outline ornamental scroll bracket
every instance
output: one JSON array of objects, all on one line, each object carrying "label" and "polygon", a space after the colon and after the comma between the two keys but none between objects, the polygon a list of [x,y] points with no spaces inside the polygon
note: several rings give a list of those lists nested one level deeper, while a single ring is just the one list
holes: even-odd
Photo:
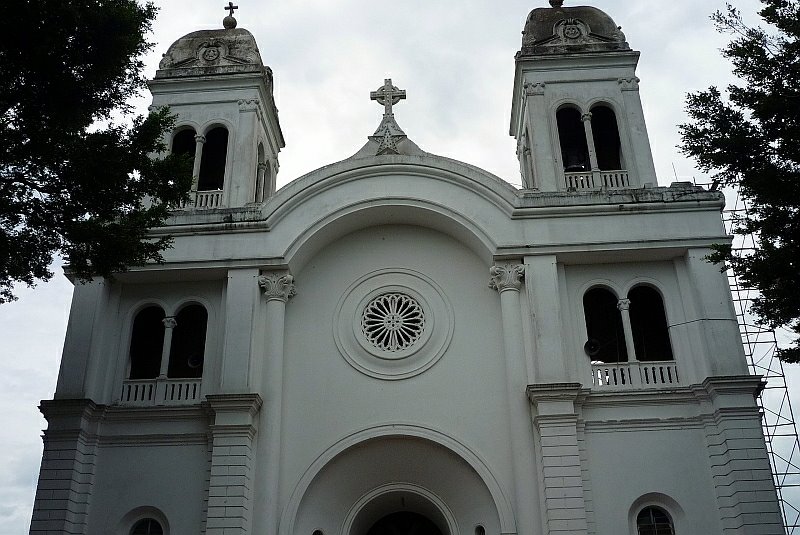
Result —
[{"label": "ornamental scroll bracket", "polygon": [[258,277],[258,284],[262,289],[265,301],[276,300],[287,302],[289,298],[293,297],[296,293],[293,276],[287,272],[275,272],[265,274]]},{"label": "ornamental scroll bracket", "polygon": [[525,269],[524,265],[518,264],[510,264],[495,265],[489,268],[490,276],[489,287],[501,293],[507,290],[519,291],[521,287],[524,276]]}]

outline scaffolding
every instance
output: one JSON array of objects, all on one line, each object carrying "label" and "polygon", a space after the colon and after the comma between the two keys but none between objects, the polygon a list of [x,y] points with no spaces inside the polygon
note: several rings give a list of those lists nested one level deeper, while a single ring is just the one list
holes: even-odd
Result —
[{"label": "scaffolding", "polygon": [[[756,291],[747,287],[729,270],[727,274],[744,349],[747,356],[750,373],[761,376],[766,380],[766,386],[759,395],[758,402],[761,409],[763,430],[772,468],[776,489],[784,520],[787,535],[800,535],[800,445],[782,361],[777,358],[778,338],[775,331],[756,324],[749,310],[752,299],[758,295]],[[736,188],[725,188],[726,207],[722,213],[726,231],[731,235],[738,221],[748,214],[748,206]],[[747,256],[755,250],[757,244],[755,236],[749,235],[734,235],[733,253],[740,256]]]}]

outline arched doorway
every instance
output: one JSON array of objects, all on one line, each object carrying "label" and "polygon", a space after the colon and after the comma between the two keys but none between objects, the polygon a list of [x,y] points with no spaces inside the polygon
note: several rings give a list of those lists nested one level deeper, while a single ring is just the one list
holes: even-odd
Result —
[{"label": "arched doorway", "polygon": [[436,524],[426,517],[420,514],[409,511],[400,511],[384,516],[372,525],[365,535],[443,535],[441,531]]}]

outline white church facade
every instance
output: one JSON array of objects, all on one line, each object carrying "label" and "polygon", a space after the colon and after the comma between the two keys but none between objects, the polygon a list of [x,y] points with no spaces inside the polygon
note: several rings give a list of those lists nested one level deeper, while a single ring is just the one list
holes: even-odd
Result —
[{"label": "white church facade", "polygon": [[353,156],[305,175],[276,191],[279,152],[284,143],[273,98],[272,71],[264,65],[253,36],[226,16],[224,29],[193,32],[172,43],[150,85],[154,106],[168,105],[179,119],[167,142],[171,150],[195,155],[195,179],[189,198],[154,235],[175,236],[162,265],[137,266],[114,280],[76,285],[55,397],[40,405],[48,424],[30,534],[135,535],[727,535],[784,534],[755,396],[763,383],[749,375],[725,276],[705,259],[713,244],[728,241],[721,220],[722,194],[683,183],[658,187],[635,72],[639,57],[609,15],[590,7],[565,7],[555,0],[529,14],[516,60],[510,131],[517,141],[523,189],[468,164],[424,152],[399,127],[392,108],[406,95],[388,80],[371,95],[385,110],[377,130]]}]

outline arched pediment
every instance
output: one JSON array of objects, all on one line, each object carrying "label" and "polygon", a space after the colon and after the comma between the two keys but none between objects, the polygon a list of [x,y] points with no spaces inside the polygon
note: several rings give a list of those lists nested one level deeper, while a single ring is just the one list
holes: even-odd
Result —
[{"label": "arched pediment", "polygon": [[337,238],[366,227],[381,225],[413,225],[431,228],[449,235],[468,246],[480,257],[489,261],[506,234],[513,231],[511,216],[517,200],[516,189],[497,177],[472,166],[444,158],[427,155],[423,156],[386,156],[364,159],[350,159],[319,169],[300,178],[283,188],[262,207],[262,216],[271,232],[285,245],[284,257],[293,269],[298,269],[321,247]]}]

